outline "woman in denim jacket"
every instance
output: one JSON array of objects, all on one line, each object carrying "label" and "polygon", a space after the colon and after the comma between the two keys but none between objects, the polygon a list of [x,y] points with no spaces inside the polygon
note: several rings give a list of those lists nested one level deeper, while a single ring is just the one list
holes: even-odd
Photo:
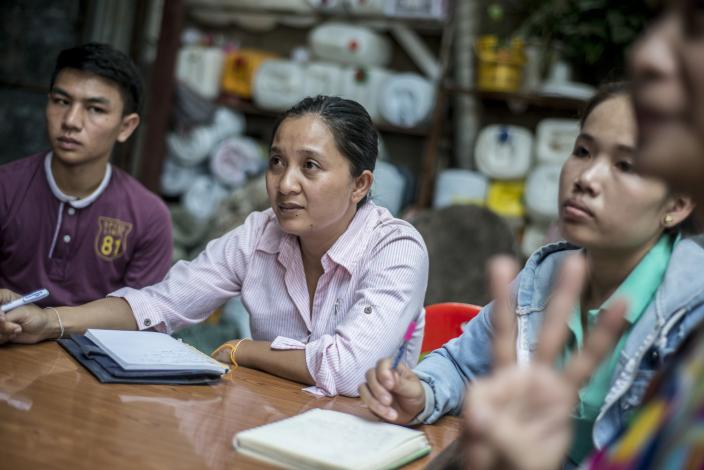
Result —
[{"label": "woman in denim jacket", "polygon": [[[581,349],[585,333],[589,331],[601,311],[615,298],[624,297],[630,303],[626,315],[627,327],[613,352],[580,391],[578,404],[573,414],[575,436],[568,460],[578,464],[595,446],[599,448],[614,435],[642,399],[644,391],[655,371],[672,352],[691,328],[704,314],[704,309],[694,309],[697,295],[704,290],[704,278],[700,274],[704,259],[704,250],[694,242],[680,239],[676,227],[690,215],[693,206],[689,198],[673,193],[659,180],[643,177],[633,171],[633,153],[636,142],[636,126],[627,87],[621,83],[605,87],[588,103],[573,153],[563,167],[560,184],[560,224],[562,233],[568,241],[545,246],[532,255],[513,284],[513,299],[517,320],[516,349],[518,362],[530,362],[555,280],[564,259],[571,254],[583,253],[588,265],[587,284],[569,322],[570,338],[560,361],[566,361],[574,351]],[[367,373],[367,383],[360,388],[360,394],[373,412],[389,421],[408,424],[433,422],[448,413],[457,414],[461,411],[467,383],[490,372],[493,333],[492,320],[493,304],[489,304],[468,325],[463,334],[432,353],[413,371],[402,367],[392,372],[388,361],[383,361]]]}]

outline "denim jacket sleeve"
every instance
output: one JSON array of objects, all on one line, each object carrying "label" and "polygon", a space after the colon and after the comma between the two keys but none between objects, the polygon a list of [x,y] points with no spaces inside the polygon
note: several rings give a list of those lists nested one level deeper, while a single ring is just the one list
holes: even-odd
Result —
[{"label": "denim jacket sleeve", "polygon": [[679,327],[676,337],[674,341],[670,341],[670,348],[674,350],[676,348],[680,346],[681,342],[699,326],[704,324],[704,294],[700,294],[691,301],[687,307],[687,313],[684,317]]},{"label": "denim jacket sleeve", "polygon": [[440,348],[432,352],[414,369],[414,373],[419,377],[426,393],[426,405],[424,410],[415,418],[414,423],[433,423],[446,414],[460,414],[464,397],[466,384],[477,377],[487,374],[491,365],[493,330],[491,321],[493,306],[493,302],[483,308],[475,319],[468,323],[462,335],[450,341]]}]

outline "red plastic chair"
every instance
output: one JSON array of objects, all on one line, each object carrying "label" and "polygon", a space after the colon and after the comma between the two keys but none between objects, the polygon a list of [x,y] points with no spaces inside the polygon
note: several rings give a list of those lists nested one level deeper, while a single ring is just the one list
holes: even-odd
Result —
[{"label": "red plastic chair", "polygon": [[430,352],[440,347],[451,339],[460,336],[465,325],[478,314],[482,307],[476,305],[461,303],[437,303],[425,307],[426,313],[424,335],[421,350],[421,357]]}]

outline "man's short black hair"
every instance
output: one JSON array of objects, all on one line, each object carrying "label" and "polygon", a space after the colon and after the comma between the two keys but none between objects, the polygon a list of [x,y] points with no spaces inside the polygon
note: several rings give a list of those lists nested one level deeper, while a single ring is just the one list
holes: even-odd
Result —
[{"label": "man's short black hair", "polygon": [[143,99],[143,83],[137,67],[127,55],[106,44],[94,43],[89,43],[83,45],[63,50],[58,56],[54,70],[51,78],[50,89],[52,88],[59,73],[66,68],[71,68],[86,72],[89,72],[114,82],[118,85],[124,104],[123,114],[140,113]]}]

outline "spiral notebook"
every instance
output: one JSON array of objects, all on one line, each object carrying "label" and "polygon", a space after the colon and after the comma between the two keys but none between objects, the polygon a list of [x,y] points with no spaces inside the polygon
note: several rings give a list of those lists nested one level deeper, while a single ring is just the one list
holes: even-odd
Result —
[{"label": "spiral notebook", "polygon": [[352,469],[357,470],[398,468],[429,453],[431,448],[425,434],[421,431],[387,423],[375,422],[341,412],[319,409],[314,409],[293,417],[238,433],[233,437],[233,445],[238,452],[283,468],[296,469]]}]

